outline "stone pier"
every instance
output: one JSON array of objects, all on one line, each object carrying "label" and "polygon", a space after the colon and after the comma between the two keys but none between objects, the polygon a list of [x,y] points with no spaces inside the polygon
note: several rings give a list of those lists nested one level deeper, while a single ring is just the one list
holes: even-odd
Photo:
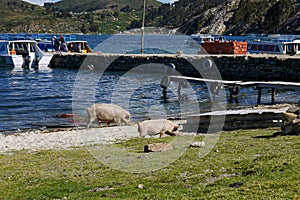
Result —
[{"label": "stone pier", "polygon": [[279,81],[300,81],[300,55],[280,55],[258,54],[236,55],[196,55],[174,54],[99,54],[95,53],[87,54],[64,53],[60,54],[55,54],[50,63],[50,68],[58,68],[81,69],[79,68],[113,70],[128,71],[138,66],[145,65],[162,65],[170,66],[171,63],[175,65],[177,72],[184,76],[187,76],[203,78],[215,78],[217,76],[227,80],[232,80]]}]

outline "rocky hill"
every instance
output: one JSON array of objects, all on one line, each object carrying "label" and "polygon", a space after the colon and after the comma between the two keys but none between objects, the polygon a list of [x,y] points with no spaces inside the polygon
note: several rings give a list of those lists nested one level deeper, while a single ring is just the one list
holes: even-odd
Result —
[{"label": "rocky hill", "polygon": [[167,26],[178,27],[180,32],[188,34],[197,33],[226,34],[240,35],[250,33],[277,33],[300,34],[300,0],[216,0],[209,1],[205,0],[180,0],[172,5],[165,5],[160,7],[160,10],[152,10],[152,12],[147,15],[147,21],[151,24],[156,24],[159,26]]},{"label": "rocky hill", "polygon": [[[162,4],[155,0],[147,0],[146,21],[146,26],[173,28],[179,30],[179,32],[187,34],[199,33],[226,34],[241,35],[251,33],[271,33],[300,34],[300,0],[179,0],[172,4]],[[18,0],[0,0],[0,32],[9,32],[13,33],[17,32],[38,33],[109,33],[107,34],[118,33],[130,29],[141,27],[142,7],[143,1],[139,0],[62,0],[56,3],[46,3],[44,7],[34,5]]]}]

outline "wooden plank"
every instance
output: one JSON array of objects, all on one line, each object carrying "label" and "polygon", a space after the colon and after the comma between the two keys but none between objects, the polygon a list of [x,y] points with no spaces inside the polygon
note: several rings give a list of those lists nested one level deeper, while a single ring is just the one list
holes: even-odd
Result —
[{"label": "wooden plank", "polygon": [[193,116],[194,117],[187,116],[187,119],[188,123],[207,123],[213,120],[215,122],[222,122],[227,121],[225,122],[234,121],[257,121],[274,120],[281,120],[282,116],[282,113],[261,113],[263,114],[255,113],[250,113],[248,114],[242,114],[232,115],[232,114],[221,116],[199,116],[201,117]]},{"label": "wooden plank", "polygon": [[183,80],[189,80],[202,82],[217,83],[221,83],[227,85],[237,85],[246,87],[247,86],[253,86],[263,88],[280,88],[285,89],[294,88],[298,88],[300,87],[300,83],[298,82],[294,82],[274,81],[232,81],[224,80],[210,79],[198,78],[182,76],[169,76],[170,80],[175,82],[179,82]]},{"label": "wooden plank", "polygon": [[243,115],[257,113],[257,114],[270,113],[282,113],[286,111],[287,109],[288,108],[283,108],[281,109],[260,109],[254,110],[256,109],[251,109],[233,110],[227,110],[215,111],[204,113],[192,115],[189,115],[189,117],[192,116],[209,116],[213,115],[214,116],[231,115]]},{"label": "wooden plank", "polygon": [[240,81],[230,81],[224,80],[210,79],[196,78],[192,77],[180,76],[170,76],[169,75],[170,81],[179,82],[183,80],[188,80],[202,82],[216,83],[231,84],[237,84],[242,82]]},{"label": "wooden plank", "polygon": [[279,121],[273,121],[257,122],[253,122],[249,123],[248,121],[247,123],[240,121],[238,121],[236,122],[221,124],[216,123],[214,124],[207,123],[199,124],[189,124],[183,125],[183,130],[188,132],[191,131],[195,132],[193,131],[202,132],[200,133],[207,132],[209,128],[210,129],[209,133],[215,132],[222,131],[220,130],[227,131],[242,129],[254,129],[261,128],[276,127],[280,127],[282,123]]},{"label": "wooden plank", "polygon": [[224,130],[248,129],[259,128],[276,127],[281,126],[282,122],[282,113],[286,111],[286,108],[282,109],[270,110],[267,109],[259,110],[235,110],[215,111],[207,113],[204,113],[196,115],[191,115],[187,116],[187,124],[183,126],[185,129],[193,131],[198,130],[204,131],[208,131],[208,128],[211,129],[210,132]]},{"label": "wooden plank", "polygon": [[222,123],[202,123],[196,124],[198,123],[192,124],[189,123],[184,126],[195,127],[207,128],[210,127],[218,128],[218,127],[222,129],[232,130],[244,128],[257,128],[264,127],[277,126],[281,126],[282,122],[279,120],[268,120],[264,121],[233,121]]}]

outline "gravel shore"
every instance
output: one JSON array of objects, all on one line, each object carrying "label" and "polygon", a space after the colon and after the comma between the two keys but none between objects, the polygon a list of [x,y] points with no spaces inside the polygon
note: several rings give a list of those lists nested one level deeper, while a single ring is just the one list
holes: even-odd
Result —
[{"label": "gravel shore", "polygon": [[22,132],[17,134],[12,134],[8,135],[0,134],[0,153],[7,153],[12,152],[18,150],[29,150],[34,151],[38,150],[55,149],[66,149],[72,147],[84,146],[96,144],[107,144],[116,142],[118,140],[127,140],[138,136],[137,125],[130,126],[120,126],[100,128],[82,129],[73,130],[67,131],[59,131],[43,133],[43,132],[38,130],[26,132]]},{"label": "gravel shore", "polygon": [[[42,131],[38,130],[26,131],[22,131],[16,134],[0,134],[0,153],[10,153],[19,150],[25,150],[34,151],[52,149],[66,149],[74,147],[86,146],[90,145],[99,144],[109,144],[114,143],[121,140],[128,140],[133,138],[137,138],[139,134],[137,130],[137,124],[129,126],[118,126],[99,128],[92,128],[88,129],[84,128],[78,128],[73,130],[59,131]],[[176,123],[178,124],[182,124],[182,121]]]}]

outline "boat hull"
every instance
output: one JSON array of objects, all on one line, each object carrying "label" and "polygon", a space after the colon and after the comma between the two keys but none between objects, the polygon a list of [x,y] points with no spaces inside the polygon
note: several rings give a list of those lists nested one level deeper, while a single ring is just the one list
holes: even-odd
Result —
[{"label": "boat hull", "polygon": [[223,42],[215,41],[213,42],[205,42],[201,44],[201,49],[199,53],[202,54],[247,54],[247,42],[228,41]]},{"label": "boat hull", "polygon": [[16,55],[0,55],[0,67],[3,68],[16,68],[21,69],[24,61],[23,60],[22,56]]}]

